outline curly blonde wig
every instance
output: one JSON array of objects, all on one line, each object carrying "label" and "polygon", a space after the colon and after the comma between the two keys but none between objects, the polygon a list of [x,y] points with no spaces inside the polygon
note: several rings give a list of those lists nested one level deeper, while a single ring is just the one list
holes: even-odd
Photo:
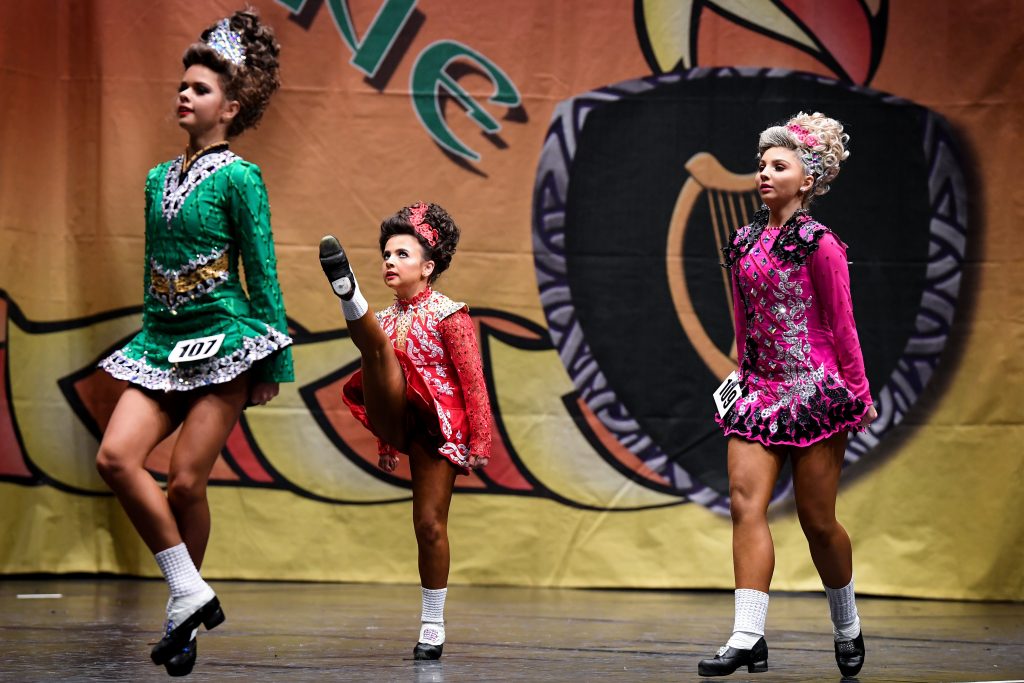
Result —
[{"label": "curly blonde wig", "polygon": [[800,111],[783,125],[771,126],[760,133],[758,144],[758,159],[771,147],[783,147],[795,151],[803,164],[806,173],[814,178],[814,183],[804,200],[806,205],[814,197],[829,192],[831,183],[839,173],[841,162],[849,157],[848,144],[851,137],[844,132],[843,125],[838,121],[819,112],[808,114]]}]

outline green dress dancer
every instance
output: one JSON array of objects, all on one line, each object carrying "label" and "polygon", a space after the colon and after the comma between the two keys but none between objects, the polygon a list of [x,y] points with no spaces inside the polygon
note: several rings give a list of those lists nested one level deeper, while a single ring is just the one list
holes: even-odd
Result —
[{"label": "green dress dancer", "polygon": [[[146,180],[146,255],[142,329],[128,344],[100,362],[99,366],[115,377],[154,391],[186,391],[234,379],[251,368],[253,383],[294,381],[294,374],[285,311],[277,276],[268,199],[259,168],[231,152],[224,145],[201,156],[182,174],[183,156],[151,169]],[[172,361],[168,358],[182,341],[189,359],[181,360],[181,348]],[[246,277],[246,290],[242,286],[239,271],[240,256]],[[212,356],[205,355],[215,349],[218,339],[221,345]]]}]

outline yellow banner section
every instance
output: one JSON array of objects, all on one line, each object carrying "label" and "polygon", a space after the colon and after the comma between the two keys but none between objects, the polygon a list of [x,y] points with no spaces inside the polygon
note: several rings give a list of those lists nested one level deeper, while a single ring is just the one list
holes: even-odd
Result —
[{"label": "yellow banner section", "polygon": [[[984,14],[970,6],[838,1],[807,15],[774,0],[761,6],[705,0],[573,3],[398,0],[261,0],[255,3],[282,43],[282,86],[259,127],[231,147],[263,169],[271,200],[280,276],[294,337],[295,378],[268,407],[248,410],[214,469],[210,494],[214,530],[203,572],[208,578],[417,582],[407,467],[387,476],[375,469],[374,443],[340,403],[340,387],[359,362],[316,261],[316,242],[325,231],[342,235],[372,306],[386,306],[389,292],[373,276],[380,269],[375,226],[400,206],[425,198],[445,205],[463,229],[458,254],[438,288],[469,303],[478,329],[496,426],[493,463],[482,474],[460,478],[450,517],[453,583],[579,587],[732,588],[731,528],[721,479],[725,446],[711,422],[714,367],[674,388],[704,407],[695,414],[666,399],[663,414],[635,408],[646,396],[609,368],[641,347],[642,325],[571,326],[566,310],[585,310],[578,265],[597,253],[569,227],[593,199],[628,197],[627,181],[608,187],[586,168],[634,169],[642,202],[623,207],[622,229],[655,297],[637,302],[638,318],[660,319],[656,299],[668,302],[670,339],[689,339],[691,325],[719,366],[731,351],[715,322],[720,284],[685,279],[715,255],[695,256],[673,209],[702,152],[737,177],[749,170],[731,142],[751,132],[707,134],[724,120],[743,122],[776,111],[758,98],[776,86],[807,94],[784,108],[848,108],[854,120],[851,162],[821,206],[852,206],[829,219],[839,235],[865,235],[851,250],[860,287],[883,317],[905,298],[913,305],[908,320],[864,328],[865,352],[892,359],[892,371],[871,388],[892,403],[885,429],[863,438],[849,454],[837,510],[853,541],[857,590],[869,594],[996,600],[1024,600],[1020,491],[1024,483],[1024,319],[1024,244],[1018,229],[1024,214],[1015,184],[1023,76],[1014,59],[1022,10],[1013,0],[995,1]],[[185,141],[172,116],[182,51],[200,30],[235,8],[227,3],[144,3],[116,0],[102,3],[4,3],[0,8],[0,86],[5,94],[0,185],[0,573],[95,572],[157,575],[155,563],[95,470],[92,458],[121,385],[95,369],[96,361],[138,329],[143,267],[143,183],[147,169],[179,153]],[[820,589],[790,495],[781,489],[770,513],[777,557],[774,589]],[[652,100],[676,108],[657,121],[671,165],[659,166],[624,112]],[[663,208],[661,253],[642,253],[643,203]],[[920,231],[919,253],[900,262],[887,261],[886,238]],[[908,180],[899,187],[872,186],[881,158]],[[166,470],[166,443],[146,463],[158,479]],[[920,296],[898,291],[910,271],[920,272]],[[916,197],[926,204],[920,217],[901,210]],[[711,456],[692,457],[691,442],[708,445]],[[655,397],[668,388],[654,380],[645,390]],[[698,149],[680,143],[688,134],[702,138]],[[739,82],[745,97],[724,94]]]}]

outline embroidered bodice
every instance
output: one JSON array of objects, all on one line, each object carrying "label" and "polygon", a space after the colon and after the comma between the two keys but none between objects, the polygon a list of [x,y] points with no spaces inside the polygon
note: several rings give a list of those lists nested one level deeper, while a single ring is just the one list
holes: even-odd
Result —
[{"label": "embroidered bodice", "polygon": [[808,397],[814,383],[821,382],[826,371],[838,372],[851,392],[867,404],[871,404],[853,312],[845,245],[825,226],[814,220],[806,210],[799,210],[780,228],[768,228],[768,211],[764,209],[756,214],[752,223],[735,231],[724,251],[726,265],[733,273],[734,312],[741,372],[754,378],[787,383],[797,395]]},{"label": "embroidered bodice", "polygon": [[[183,156],[154,167],[147,176],[145,196],[145,257],[142,329],[127,345],[100,365],[117,377],[157,391],[186,390],[226,381],[252,369],[254,381],[281,382],[294,380],[292,357],[282,294],[278,283],[267,193],[258,167],[225,149],[203,154],[182,174]],[[224,335],[215,356],[191,362],[171,362],[168,357],[179,342]],[[241,283],[240,266],[244,266],[245,288]]]},{"label": "embroidered bodice", "polygon": [[411,359],[430,388],[436,400],[442,403],[452,402],[465,408],[470,424],[469,446],[471,455],[488,457],[490,452],[491,428],[491,411],[473,322],[464,303],[454,301],[442,294],[429,288],[410,299],[397,299],[392,305],[376,314],[378,321],[396,349],[404,352]]},{"label": "embroidered bodice", "polygon": [[730,270],[739,365],[740,397],[724,416],[714,416],[726,434],[766,444],[804,447],[857,425],[872,404],[853,315],[845,244],[804,210],[797,211],[782,227],[768,227],[769,210],[762,208],[751,223],[733,232],[724,250],[724,266]]}]

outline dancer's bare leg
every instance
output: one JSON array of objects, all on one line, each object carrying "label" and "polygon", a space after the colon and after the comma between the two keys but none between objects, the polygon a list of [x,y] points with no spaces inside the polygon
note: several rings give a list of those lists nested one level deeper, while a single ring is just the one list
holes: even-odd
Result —
[{"label": "dancer's bare leg", "polygon": [[732,437],[728,443],[728,470],[733,528],[733,558],[736,589],[734,595],[735,608],[732,635],[715,657],[703,660],[698,665],[698,673],[703,676],[728,675],[741,666],[747,666],[750,672],[766,670],[767,666],[767,645],[764,637],[770,586],[775,564],[774,546],[767,518],[767,511],[772,492],[785,458],[784,449],[770,449],[759,443]]},{"label": "dancer's bare leg", "polygon": [[118,401],[103,437],[96,459],[97,468],[101,476],[115,494],[130,520],[153,554],[182,543],[177,523],[164,492],[144,466],[147,456],[160,442],[176,428],[178,421],[168,409],[179,397],[154,397],[130,385]]},{"label": "dancer's bare leg", "polygon": [[357,320],[351,320],[347,322],[351,338],[361,352],[362,385],[367,415],[377,435],[400,450],[404,450],[407,443],[407,427],[405,415],[407,409],[406,380],[400,363],[388,338],[380,326],[372,310],[368,308],[368,312]]},{"label": "dancer's bare leg", "polygon": [[760,443],[747,441],[732,437],[728,443],[728,469],[733,527],[733,552],[735,583],[737,588],[746,588],[768,593],[775,565],[774,546],[767,519],[767,511],[771,495],[784,461],[784,454],[767,448]]},{"label": "dancer's bare leg", "polygon": [[850,539],[844,527],[837,521],[835,511],[839,483],[847,440],[847,434],[842,432],[827,439],[793,451],[793,472],[794,492],[799,520],[808,543],[813,562],[825,587],[840,588],[850,583],[852,576],[852,548]]},{"label": "dancer's bare leg", "polygon": [[196,397],[189,407],[171,457],[168,478],[167,497],[177,523],[180,534],[197,568],[201,567],[209,538],[211,524],[209,507],[206,494],[209,475],[231,431],[237,422],[248,397],[250,386],[249,376],[245,374],[229,382],[211,387]]},{"label": "dancer's bare leg", "polygon": [[409,448],[413,490],[413,518],[418,550],[418,559],[422,598],[420,634],[414,652],[415,660],[440,658],[445,640],[444,609],[450,563],[450,552],[447,529],[448,515],[457,471],[449,462],[435,453],[426,453],[418,443]]},{"label": "dancer's bare leg", "polygon": [[336,295],[342,300],[342,307],[350,335],[361,355],[364,399],[368,418],[377,436],[401,450],[406,446],[406,380],[400,364],[389,339],[380,326],[373,311],[359,292],[355,278],[343,249],[335,238],[327,236],[320,242],[320,261]]},{"label": "dancer's bare leg", "polygon": [[410,455],[413,495],[413,519],[418,548],[418,561],[422,587],[430,589],[439,589],[447,586],[450,563],[450,554],[447,530],[448,515],[457,471],[449,461],[435,454],[426,454],[418,444],[413,444]]}]

